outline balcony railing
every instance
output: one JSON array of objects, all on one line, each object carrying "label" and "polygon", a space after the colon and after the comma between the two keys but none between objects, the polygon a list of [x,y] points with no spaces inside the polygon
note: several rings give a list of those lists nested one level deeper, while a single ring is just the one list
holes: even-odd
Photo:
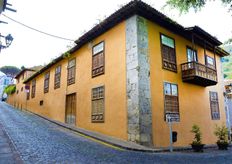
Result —
[{"label": "balcony railing", "polygon": [[192,61],[194,62],[189,62],[181,64],[182,78],[183,81],[186,82],[199,85],[202,86],[209,86],[216,85],[217,83],[217,71],[214,69],[202,64]]}]

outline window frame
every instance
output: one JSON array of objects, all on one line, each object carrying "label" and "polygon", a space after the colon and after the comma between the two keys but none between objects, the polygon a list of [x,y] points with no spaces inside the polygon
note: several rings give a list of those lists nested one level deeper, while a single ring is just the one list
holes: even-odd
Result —
[{"label": "window frame", "polygon": [[[105,73],[105,41],[102,41],[96,44],[92,47],[92,68],[91,70],[92,78],[102,75]],[[101,65],[98,64],[97,68],[96,66],[95,68],[94,62],[95,58],[96,58],[100,55],[102,54],[102,59],[103,61],[99,62],[103,64]],[[98,53],[94,53],[94,48],[98,46],[98,45],[102,44],[103,44],[103,48],[102,50],[97,52]],[[94,71],[100,70],[98,69],[103,70],[98,73],[94,73]]]},{"label": "window frame", "polygon": [[[163,83],[163,87],[164,103],[164,121],[168,121],[166,119],[166,115],[168,114],[173,116],[174,118],[175,116],[175,122],[180,122],[180,112],[179,97],[179,91],[178,84],[165,81]],[[167,102],[165,101],[168,101],[166,97],[175,97],[176,100],[177,98],[177,112],[175,112],[167,111],[166,106],[167,106]],[[170,86],[170,94],[166,94],[166,87],[165,89],[166,84],[169,84]],[[172,86],[175,85],[176,87],[176,92],[177,90],[176,94],[173,94]]]},{"label": "window frame", "polygon": [[[98,86],[91,89],[91,122],[94,123],[104,123],[105,119],[105,86],[103,85],[99,86]],[[100,100],[102,100],[103,108],[104,109],[100,109],[104,112],[103,113],[95,112],[94,105],[95,101],[96,103]],[[94,90],[102,88],[103,92],[102,90],[102,97],[100,97],[94,98]],[[96,119],[94,118],[98,118],[99,117],[102,119]],[[96,93],[98,94],[101,92]]]},{"label": "window frame", "polygon": [[[76,72],[76,58],[74,58],[76,57],[72,58],[68,60],[67,73],[67,85],[70,85],[75,84]],[[74,61],[74,65],[71,65],[70,67],[71,61]],[[73,77],[69,77],[72,75],[72,69],[73,71]]]},{"label": "window frame", "polygon": [[36,92],[36,79],[33,79],[32,82],[32,87],[31,94],[31,98],[35,98]]},{"label": "window frame", "polygon": [[[160,33],[160,44],[161,52],[162,64],[162,68],[173,72],[177,73],[177,65],[176,46],[175,39],[162,33]],[[170,56],[168,53],[168,55],[163,53],[164,50],[163,49],[165,48],[170,50],[171,48],[174,53],[174,57],[172,58],[176,61],[172,61],[170,60],[165,58],[165,56]],[[162,42],[162,36],[163,36],[169,39],[173,40],[174,48],[167,45]]]},{"label": "window frame", "polygon": [[[220,114],[219,103],[218,92],[210,91],[209,92],[209,100],[210,104],[211,118],[213,120],[220,120]],[[211,98],[212,94],[215,94],[216,96],[216,100],[212,101],[212,96]],[[216,105],[217,106],[216,111],[214,108],[213,110],[213,105]]]},{"label": "window frame", "polygon": [[[213,69],[216,69],[216,59],[206,54],[205,55],[205,65]],[[210,64],[208,61],[209,58],[213,60],[213,64]]]},{"label": "window frame", "polygon": [[44,76],[44,93],[48,93],[49,92],[49,88],[50,76],[50,71],[49,71],[45,73]]},{"label": "window frame", "polygon": [[[190,47],[191,46],[186,46],[186,52],[187,58],[187,62],[198,62],[198,55],[197,50]],[[189,61],[188,54],[188,50],[192,50],[190,51],[195,52],[195,56],[194,59],[196,60],[193,60]],[[194,53],[193,54],[194,56]]]},{"label": "window frame", "polygon": [[[54,89],[56,89],[60,88],[61,80],[61,73],[62,69],[61,65],[58,65],[55,69],[54,82]],[[58,73],[57,70],[59,67],[60,69],[60,70]]]}]

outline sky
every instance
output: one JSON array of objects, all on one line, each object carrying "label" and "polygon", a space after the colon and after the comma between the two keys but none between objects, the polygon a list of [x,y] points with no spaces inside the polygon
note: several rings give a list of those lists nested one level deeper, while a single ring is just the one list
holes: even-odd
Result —
[{"label": "sky", "polygon": [[[85,1],[76,0],[11,0],[7,2],[13,4],[12,8],[17,9],[16,13],[5,10],[4,14],[26,25],[47,33],[74,40],[76,40],[87,31],[89,30],[101,20],[108,16],[120,8],[120,6],[129,2],[131,0],[100,0],[96,1],[90,0],[83,0]],[[5,35],[10,34],[15,38],[9,48],[3,49],[0,53],[0,66],[11,65],[16,66],[20,68],[21,66],[30,67],[37,65],[44,65],[49,63],[53,59],[59,56],[67,50],[74,42],[48,36],[27,28],[8,19],[2,15],[0,15],[0,20],[8,22],[8,24],[0,24],[0,31],[1,35]],[[182,25],[186,27],[197,25],[199,26],[223,42],[232,37],[232,11],[230,14],[228,11],[219,1],[208,2],[207,4],[200,12],[196,13],[192,10],[189,13],[180,15],[176,10],[171,10],[168,8],[162,9],[165,3],[165,0],[144,0],[144,1]]]}]

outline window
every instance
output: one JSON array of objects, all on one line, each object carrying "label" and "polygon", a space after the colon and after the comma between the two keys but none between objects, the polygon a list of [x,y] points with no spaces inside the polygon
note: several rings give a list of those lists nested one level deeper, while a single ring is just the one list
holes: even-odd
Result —
[{"label": "window", "polygon": [[31,99],[30,98],[30,90],[28,90],[26,96],[27,94],[27,100]]},{"label": "window", "polygon": [[187,47],[187,61],[190,62],[194,61],[198,61],[197,55],[197,51],[192,49],[193,48]]},{"label": "window", "polygon": [[35,97],[36,85],[36,80],[34,80],[36,79],[32,80],[32,89],[31,98],[34,98]]},{"label": "window", "polygon": [[215,69],[215,62],[214,58],[211,57],[207,55],[205,55],[205,64],[209,67]]},{"label": "window", "polygon": [[163,63],[163,68],[174,72],[177,72],[176,55],[175,48],[175,43],[174,39],[171,38],[162,34],[161,35],[161,51]]},{"label": "window", "polygon": [[48,93],[49,89],[49,84],[50,72],[47,72],[44,77],[44,93]]},{"label": "window", "polygon": [[179,110],[178,93],[178,86],[175,84],[170,83],[166,82],[164,84],[164,101],[165,115],[165,119],[166,121],[166,116],[167,114],[171,116],[176,122],[179,122]]},{"label": "window", "polygon": [[75,58],[70,60],[69,59],[68,66],[68,73],[67,84],[70,85],[75,83],[75,77],[76,63],[76,59]]},{"label": "window", "polygon": [[55,70],[54,84],[54,89],[60,88],[60,84],[61,74],[61,65],[55,68]]},{"label": "window", "polygon": [[218,96],[217,92],[211,92],[211,90],[209,93],[210,97],[210,101],[211,115],[212,120],[219,120],[220,118],[219,106],[218,101]]},{"label": "window", "polygon": [[30,98],[30,85],[25,85],[25,89],[27,98],[28,101]]},{"label": "window", "polygon": [[104,86],[100,86],[102,87],[93,88],[92,91],[92,122],[104,122]]},{"label": "window", "polygon": [[23,91],[23,87],[21,87],[21,93]]},{"label": "window", "polygon": [[99,75],[104,74],[104,42],[102,42],[98,44],[93,47],[92,52],[92,77],[95,77]]},{"label": "window", "polygon": [[42,99],[39,103],[40,106],[43,106],[43,101]]}]

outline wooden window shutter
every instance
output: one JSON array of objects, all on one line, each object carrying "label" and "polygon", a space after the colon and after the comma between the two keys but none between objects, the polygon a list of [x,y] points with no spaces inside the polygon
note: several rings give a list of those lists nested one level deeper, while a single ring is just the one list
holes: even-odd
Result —
[{"label": "wooden window shutter", "polygon": [[104,106],[104,86],[100,86],[102,87],[93,88],[92,91],[92,113],[91,118],[92,122],[104,122],[104,109],[105,111]]}]

